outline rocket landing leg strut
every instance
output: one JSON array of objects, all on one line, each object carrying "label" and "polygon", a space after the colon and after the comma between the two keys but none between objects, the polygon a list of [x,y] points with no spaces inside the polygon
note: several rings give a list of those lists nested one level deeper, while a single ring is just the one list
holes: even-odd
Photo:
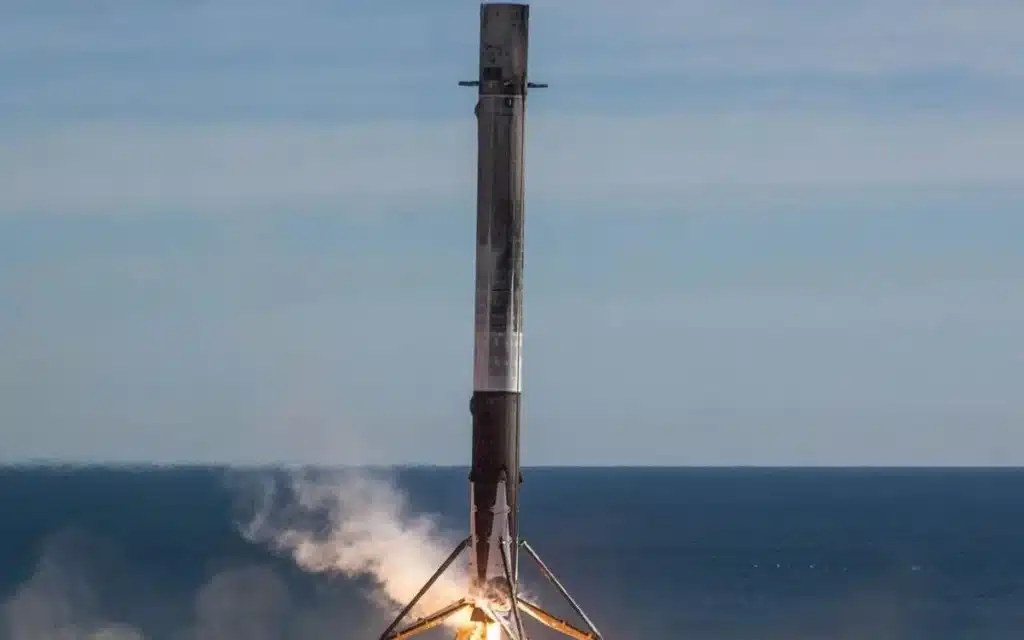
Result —
[{"label": "rocket landing leg strut", "polygon": [[552,583],[567,602],[585,623],[590,631],[584,631],[546,611],[538,605],[521,598],[516,599],[517,607],[525,613],[539,622],[565,636],[579,640],[601,640],[602,636],[593,623],[535,551],[526,540],[520,540],[519,544],[525,549],[547,579]]},{"label": "rocket landing leg strut", "polygon": [[[474,602],[468,598],[463,598],[401,629],[397,629],[408,614],[436,581],[469,545],[470,539],[466,538],[452,553],[431,577],[381,636],[379,640],[407,640],[442,624],[451,617],[465,610],[479,609],[500,626],[508,640],[528,640],[520,615],[520,611],[547,627],[575,640],[601,640],[602,636],[593,623],[535,551],[525,540],[520,540],[518,545],[524,548],[535,562],[542,573],[556,588],[563,597],[585,623],[589,631],[583,630],[555,616],[536,604],[518,596],[518,586],[516,578],[512,573],[505,545],[501,545],[505,575],[510,588],[509,596],[511,620],[499,614],[487,603]],[[484,640],[475,625],[456,631],[455,640]]]},{"label": "rocket landing leg strut", "polygon": [[433,614],[420,619],[404,629],[396,631],[396,629],[410,612],[440,577],[467,547],[472,539],[466,537],[453,551],[421,588],[416,595],[396,617],[380,637],[380,640],[399,640],[411,637],[442,624],[445,620],[466,608],[470,607],[471,603],[466,599],[459,600]]}]

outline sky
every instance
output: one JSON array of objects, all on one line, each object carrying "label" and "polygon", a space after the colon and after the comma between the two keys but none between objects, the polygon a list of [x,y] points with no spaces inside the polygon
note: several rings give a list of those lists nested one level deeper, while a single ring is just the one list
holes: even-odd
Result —
[{"label": "sky", "polygon": [[[1018,0],[869,0],[837,4],[804,0],[539,0],[531,6],[531,80],[551,85],[530,95],[528,113],[523,458],[526,465],[1024,465],[1024,39],[1024,5]],[[7,0],[0,13],[0,461],[376,464],[467,464],[469,456],[475,203],[475,98],[456,81],[477,77],[477,2],[202,0],[118,2]]]}]

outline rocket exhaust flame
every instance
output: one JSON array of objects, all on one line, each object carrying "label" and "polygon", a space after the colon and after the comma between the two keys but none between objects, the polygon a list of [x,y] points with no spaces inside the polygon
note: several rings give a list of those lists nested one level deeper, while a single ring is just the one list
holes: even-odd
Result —
[{"label": "rocket exhaust flame", "polygon": [[[532,548],[519,536],[518,499],[522,476],[520,470],[520,416],[523,331],[524,146],[526,96],[529,89],[548,86],[527,81],[529,4],[481,4],[479,79],[458,84],[479,88],[475,112],[478,130],[477,231],[473,392],[470,405],[472,417],[472,456],[470,476],[470,537],[458,546],[386,630],[380,640],[407,639],[471,609],[468,623],[457,631],[457,640],[526,640],[521,611],[566,636],[587,640],[600,640],[599,632]],[[523,546],[545,576],[591,629],[586,633],[519,597],[519,546]],[[397,631],[400,624],[460,554],[469,550],[469,583],[463,598]]]}]

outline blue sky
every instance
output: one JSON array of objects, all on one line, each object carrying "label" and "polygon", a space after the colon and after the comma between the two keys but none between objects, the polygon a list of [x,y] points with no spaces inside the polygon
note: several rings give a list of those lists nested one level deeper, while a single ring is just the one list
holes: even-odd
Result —
[{"label": "blue sky", "polygon": [[[1024,464],[1024,40],[1024,4],[1015,1],[865,0],[857,3],[558,0],[532,4],[531,73],[552,88],[530,95],[527,149],[527,262],[524,456],[527,464]],[[475,77],[478,5],[472,2],[287,2],[224,0],[136,3],[9,0],[0,14],[0,458],[172,462],[465,463],[468,457],[475,163],[473,94],[455,81]]]}]

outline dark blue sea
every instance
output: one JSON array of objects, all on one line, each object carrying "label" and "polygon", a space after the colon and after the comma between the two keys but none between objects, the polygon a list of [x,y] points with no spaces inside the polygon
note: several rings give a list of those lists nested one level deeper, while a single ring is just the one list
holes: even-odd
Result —
[{"label": "dark blue sea", "polygon": [[[524,472],[522,532],[580,602],[607,639],[1009,639],[1024,638],[1024,470],[835,469],[594,469],[529,469]],[[253,487],[287,472],[217,469],[10,468],[0,471],[0,587],[4,639],[149,638],[224,640],[290,638],[373,639],[387,622],[387,612],[374,603],[372,579],[300,568],[293,553],[244,533],[254,514]],[[408,502],[399,515],[409,527],[456,540],[466,532],[467,470],[424,468],[375,473],[389,478]],[[277,525],[293,516],[323,541],[339,523],[284,506],[276,511]],[[570,615],[526,559],[521,560],[525,586],[558,614]],[[452,637],[441,629],[427,638]],[[537,631],[532,638],[556,637]]]}]

